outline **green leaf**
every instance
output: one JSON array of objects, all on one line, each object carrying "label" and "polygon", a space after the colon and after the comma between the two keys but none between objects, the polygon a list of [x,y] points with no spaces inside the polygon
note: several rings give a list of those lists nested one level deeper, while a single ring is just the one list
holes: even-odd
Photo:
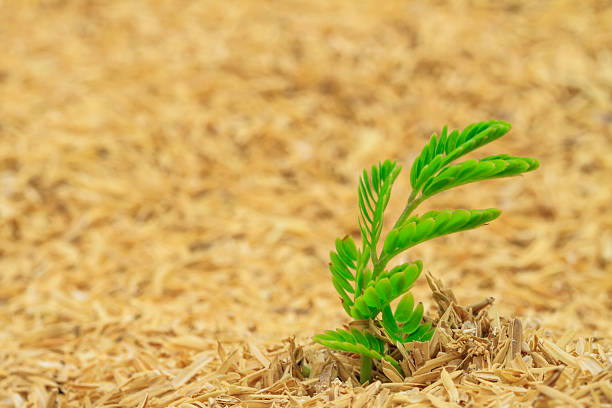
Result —
[{"label": "green leaf", "polygon": [[353,306],[353,303],[350,298],[347,294],[345,290],[340,281],[336,277],[332,277],[332,283],[334,287],[341,297],[343,301],[344,302],[349,306]]},{"label": "green leaf", "polygon": [[432,217],[436,220],[434,228],[432,232],[435,233],[440,233],[440,232],[445,230],[445,227],[447,223],[451,220],[452,216],[452,211],[450,210],[441,210],[443,211],[438,211],[437,214],[432,215]]},{"label": "green leaf", "polygon": [[399,238],[396,242],[396,247],[386,246],[381,256],[388,260],[399,253],[417,244],[436,237],[460,231],[472,229],[484,224],[498,217],[501,212],[497,209],[492,208],[481,210],[455,210],[431,211],[425,214],[421,217],[411,218],[411,221],[406,223],[399,227]]},{"label": "green leaf", "polygon": [[383,213],[387,205],[390,196],[392,185],[402,168],[394,161],[386,160],[385,162],[372,167],[370,175],[364,170],[359,182],[358,195],[358,202],[360,211],[359,224],[362,236],[362,239],[366,246],[369,246],[371,251],[375,253],[377,244],[382,231]]},{"label": "green leaf", "polygon": [[445,223],[435,228],[436,233],[441,234],[446,234],[451,233],[455,231],[460,231],[461,227],[467,224],[470,219],[472,212],[468,210],[464,209],[458,209],[456,210],[450,211],[449,217]]},{"label": "green leaf", "polygon": [[408,322],[405,323],[402,327],[402,332],[406,334],[410,334],[414,332],[418,328],[423,316],[424,310],[422,303],[419,303],[413,312]]},{"label": "green leaf", "polygon": [[382,354],[384,353],[384,342],[380,339],[371,334],[369,331],[364,331],[365,335],[368,341],[370,349],[376,350],[378,352]]},{"label": "green leaf", "polygon": [[363,298],[365,301],[368,307],[378,309],[381,307],[381,301],[379,300],[379,296],[377,292],[374,287],[370,286],[364,291]]},{"label": "green leaf", "polygon": [[336,272],[342,276],[346,279],[351,281],[355,279],[354,275],[350,272],[346,264],[342,260],[335,252],[331,251],[330,254],[332,272]]},{"label": "green leaf", "polygon": [[352,301],[351,304],[347,303],[344,299],[341,302],[341,304],[343,308],[350,317],[351,315],[351,311]]},{"label": "green leaf", "polygon": [[329,269],[332,275],[332,282],[336,290],[342,298],[342,305],[350,316],[350,309],[353,305],[353,301],[351,301],[347,293],[354,294],[355,288],[360,289],[358,282],[355,287],[348,281],[356,281],[356,275],[362,276],[361,272],[356,270],[357,266],[355,262],[358,256],[357,248],[351,238],[348,236],[342,239],[336,239],[335,245],[338,252],[330,251],[330,258]]},{"label": "green leaf", "polygon": [[342,246],[347,257],[353,261],[357,260],[358,253],[356,245],[352,237],[347,235],[342,240]]},{"label": "green leaf", "polygon": [[392,286],[392,293],[393,297],[396,297],[403,293],[408,286],[404,272],[390,277],[390,281]]},{"label": "green leaf", "polygon": [[337,280],[338,284],[347,292],[353,294],[354,290],[352,286],[350,285],[348,281],[341,276],[336,274],[333,274],[332,279],[333,279]]},{"label": "green leaf", "polygon": [[397,341],[403,342],[404,339],[401,335],[400,330],[394,317],[391,309],[388,305],[383,308],[382,313],[382,319],[381,323],[385,331],[389,337]]},{"label": "green leaf", "polygon": [[392,294],[392,287],[390,282],[388,278],[384,278],[386,279],[381,279],[376,282],[375,287],[377,293],[382,303],[388,303],[393,299]]},{"label": "green leaf", "polygon": [[435,327],[431,327],[426,333],[424,333],[418,341],[422,341],[423,342],[431,340],[432,337],[435,331]]},{"label": "green leaf", "polygon": [[396,245],[399,233],[398,230],[394,229],[395,230],[390,231],[385,240],[384,245],[384,249],[382,250],[386,250],[388,248],[392,248]]},{"label": "green leaf", "polygon": [[375,192],[378,193],[380,192],[380,179],[378,170],[381,167],[379,163],[378,168],[376,166],[372,166],[371,173],[371,177],[372,185],[374,189]]},{"label": "green leaf", "polygon": [[382,273],[374,280],[370,281],[362,295],[356,295],[354,305],[351,309],[350,315],[357,319],[376,318],[383,308],[395,299],[405,293],[417,279],[421,272],[423,266],[421,261],[416,261],[394,267],[391,271]]},{"label": "green leaf", "polygon": [[410,242],[411,238],[415,236],[416,232],[416,222],[409,222],[403,226],[399,231],[398,246],[401,247],[407,246]]},{"label": "green leaf", "polygon": [[395,319],[400,323],[406,323],[410,318],[412,316],[414,304],[414,297],[409,292],[402,297],[396,308],[395,315]]},{"label": "green leaf", "polygon": [[361,295],[363,290],[367,283],[369,278],[365,269],[369,261],[370,257],[370,249],[366,246],[363,250],[363,252],[358,251],[357,256],[358,264],[355,273],[355,295]]},{"label": "green leaf", "polygon": [[412,341],[427,341],[426,336],[430,330],[432,325],[430,321],[419,326],[416,331],[415,331],[411,334],[410,335],[407,340]]},{"label": "green leaf", "polygon": [[392,269],[389,273],[392,289],[392,295],[394,299],[402,294],[411,287],[412,284],[416,281],[422,270],[422,261],[416,261],[414,262],[400,265]]},{"label": "green leaf", "polygon": [[366,286],[372,281],[372,272],[370,269],[366,269],[364,273],[364,279]]},{"label": "green leaf", "polygon": [[422,193],[425,198],[457,186],[482,180],[514,176],[525,172],[532,171],[538,168],[539,164],[537,160],[526,157],[513,157],[505,155],[497,155],[478,160],[470,160],[446,167],[435,176],[428,179],[422,186]]},{"label": "green leaf", "polygon": [[369,310],[367,314],[364,314],[361,312],[355,307],[351,307],[348,314],[356,320],[367,320],[370,318],[369,315]]},{"label": "green leaf", "polygon": [[370,258],[370,256],[371,252],[369,247],[365,247],[361,255],[361,259],[360,262],[365,265]]},{"label": "green leaf", "polygon": [[[366,316],[366,318],[370,316],[370,311],[366,302],[366,301],[363,296],[355,299],[354,308],[355,309],[359,311],[359,316]],[[353,309],[351,309],[351,313],[352,311]]]},{"label": "green leaf", "polygon": [[416,230],[415,235],[410,240],[415,243],[421,241],[425,237],[429,236],[433,230],[435,226],[436,220],[428,217],[421,220],[416,225]]},{"label": "green leaf", "polygon": [[399,369],[399,364],[391,356],[383,356],[384,346],[384,341],[374,336],[366,331],[365,333],[357,329],[353,328],[350,332],[340,329],[333,331],[328,330],[324,333],[316,335],[312,338],[315,342],[336,350],[351,352],[363,355],[380,360],[384,358]]},{"label": "green leaf", "polygon": [[360,331],[355,328],[352,328],[350,333],[352,334],[356,342],[363,345],[367,346],[369,348],[370,345],[368,340],[364,334]]},{"label": "green leaf", "polygon": [[[356,253],[352,254],[348,252],[345,246],[344,241],[338,238],[335,242],[335,246],[336,248],[337,254],[344,265],[352,270],[356,270]],[[343,238],[346,240],[348,237]]]},{"label": "green leaf", "polygon": [[423,265],[421,261],[416,261],[410,264],[407,264],[407,266],[403,273],[406,278],[406,283],[407,281],[408,286],[411,286],[421,274],[423,267]]},{"label": "green leaf", "polygon": [[456,129],[447,137],[447,131],[446,126],[443,130],[439,139],[435,133],[412,165],[410,178],[412,186],[414,190],[418,190],[435,174],[441,169],[458,158],[484,145],[493,141],[502,136],[509,131],[511,127],[508,123],[501,121],[490,121],[486,122],[481,122],[469,125],[460,133]]},{"label": "green leaf", "polygon": [[352,335],[347,331],[342,329],[338,329],[336,332],[340,337],[343,341],[352,341],[353,339]]}]

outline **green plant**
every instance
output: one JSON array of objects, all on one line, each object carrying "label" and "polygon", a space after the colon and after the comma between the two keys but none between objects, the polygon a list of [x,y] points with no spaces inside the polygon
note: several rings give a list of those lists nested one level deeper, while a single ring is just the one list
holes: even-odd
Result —
[{"label": "green plant", "polygon": [[[370,173],[364,170],[358,186],[359,224],[363,246],[359,250],[350,235],[335,241],[335,250],[330,253],[331,261],[329,265],[333,285],[341,297],[342,305],[349,316],[356,320],[365,321],[361,329],[327,331],[314,337],[315,341],[333,349],[361,354],[361,382],[371,380],[372,359],[388,361],[402,374],[399,362],[391,356],[391,348],[399,343],[429,340],[434,332],[431,322],[423,321],[423,303],[416,304],[409,290],[422,271],[422,263],[418,261],[403,264],[387,269],[389,262],[400,253],[418,244],[436,237],[475,228],[497,218],[500,214],[499,209],[429,211],[419,217],[411,215],[418,205],[431,196],[454,187],[481,180],[513,176],[536,169],[540,163],[534,159],[503,154],[452,164],[455,160],[478,148],[499,138],[510,130],[511,125],[502,121],[490,121],[471,124],[462,131],[454,130],[448,134],[446,126],[439,136],[434,134],[413,163],[410,174],[412,190],[404,209],[393,227],[387,234],[379,252],[383,222],[383,215],[390,197],[392,186],[402,167],[389,160],[372,167]],[[400,297],[399,304],[392,310],[391,302]]]}]

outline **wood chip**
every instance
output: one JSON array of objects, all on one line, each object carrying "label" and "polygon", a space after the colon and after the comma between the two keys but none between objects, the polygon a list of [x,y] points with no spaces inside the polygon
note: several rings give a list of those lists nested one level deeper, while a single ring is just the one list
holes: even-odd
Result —
[{"label": "wood chip", "polygon": [[558,346],[550,341],[543,339],[542,342],[542,348],[550,355],[557,360],[562,362],[567,365],[578,368],[578,363],[576,360],[576,358],[571,355],[563,350]]},{"label": "wood chip", "polygon": [[442,354],[439,356],[426,362],[426,363],[413,374],[413,376],[417,376],[431,371],[448,363],[460,357],[460,354],[456,352],[449,352],[451,353]]},{"label": "wood chip", "polygon": [[196,356],[193,362],[178,373],[174,378],[171,383],[173,387],[178,387],[186,383],[201,370],[210,362],[214,359],[213,355],[209,352],[203,352]]},{"label": "wood chip", "polygon": [[393,365],[387,361],[383,359],[381,362],[382,370],[389,380],[393,382],[402,382],[403,378]]},{"label": "wood chip", "polygon": [[269,368],[271,363],[270,362],[270,361],[256,345],[251,341],[247,344],[249,345],[249,349],[253,355],[264,367],[265,368]]},{"label": "wood chip", "polygon": [[447,373],[445,369],[442,369],[441,375],[440,377],[445,389],[448,394],[450,401],[454,403],[457,403],[459,399],[459,394],[451,376]]},{"label": "wood chip", "polygon": [[552,399],[563,401],[573,406],[577,407],[581,407],[581,404],[577,400],[562,392],[556,389],[542,384],[537,384],[536,388],[539,392]]},{"label": "wood chip", "polygon": [[[265,2],[249,1],[0,1],[0,407],[161,407],[290,406],[309,408],[431,406],[566,406],[577,401],[584,408],[612,405],[612,304],[612,188],[612,111],[610,101],[612,78],[612,6],[607,2],[558,1],[544,10],[538,3],[512,0],[455,2],[349,1]],[[345,326],[366,328],[380,338],[385,332],[373,322],[353,322],[343,311],[326,266],[335,238],[348,234],[359,241],[355,190],[361,170],[390,157],[403,166],[386,209],[382,242],[411,192],[410,166],[433,134],[490,118],[511,121],[512,131],[459,161],[504,153],[539,158],[542,168],[523,177],[463,187],[435,196],[413,212],[420,216],[430,209],[499,207],[504,216],[480,228],[419,244],[389,262],[389,267],[421,258],[425,271],[410,291],[425,307],[425,318],[438,323],[432,341],[389,348],[407,379],[385,363],[375,362],[372,384],[359,384],[359,355],[328,350],[312,342],[312,335]]]}]

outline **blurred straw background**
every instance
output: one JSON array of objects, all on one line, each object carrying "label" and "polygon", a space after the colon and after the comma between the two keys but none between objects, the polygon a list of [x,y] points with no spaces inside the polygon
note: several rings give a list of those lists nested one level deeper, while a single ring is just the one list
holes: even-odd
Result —
[{"label": "blurred straw background", "polygon": [[[500,208],[505,213],[488,227],[424,244],[409,254],[448,285],[465,305],[493,295],[499,312],[556,339],[566,335],[568,350],[582,337],[609,349],[612,331],[612,4],[604,1],[495,2],[319,1],[28,1],[0,1],[0,406],[230,406],[263,383],[242,381],[249,369],[258,370],[287,346],[282,340],[295,334],[297,343],[308,344],[312,334],[347,322],[328,277],[327,258],[335,237],[358,233],[356,191],[359,170],[389,156],[405,164],[387,211],[396,218],[409,191],[408,166],[430,135],[445,124],[459,129],[476,120],[501,119],[513,123],[513,131],[480,154],[506,153],[538,157],[542,168],[523,177],[482,183],[442,194],[425,208]],[[575,395],[604,405],[612,403],[612,387]],[[430,293],[423,278],[414,291],[434,313]],[[555,400],[545,393],[532,395],[544,404]],[[241,357],[220,368],[234,349]],[[287,397],[276,404],[295,404]]]}]

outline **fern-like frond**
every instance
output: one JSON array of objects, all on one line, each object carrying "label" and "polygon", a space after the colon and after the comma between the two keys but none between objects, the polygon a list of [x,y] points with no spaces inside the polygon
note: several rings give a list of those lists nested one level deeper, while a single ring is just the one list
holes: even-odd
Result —
[{"label": "fern-like frond", "polygon": [[496,218],[501,214],[500,210],[493,208],[480,210],[468,210],[462,209],[454,210],[430,211],[419,217],[410,217],[401,225],[389,232],[385,240],[381,257],[381,261],[387,261],[396,255],[405,250],[420,243],[436,237],[475,228],[488,222]]},{"label": "fern-like frond", "polygon": [[401,170],[401,166],[398,166],[396,161],[387,160],[377,166],[373,166],[369,175],[366,170],[363,171],[358,190],[358,198],[360,213],[359,224],[364,244],[370,247],[371,252],[374,258],[376,257],[376,245],[379,239],[382,229],[383,217],[383,213],[389,201],[392,185]]},{"label": "fern-like frond", "polygon": [[336,350],[351,352],[379,360],[384,359],[390,363],[401,373],[402,371],[398,362],[392,357],[386,354],[385,345],[385,341],[373,335],[368,331],[363,331],[353,328],[349,331],[340,329],[334,331],[329,330],[322,334],[315,335],[313,339],[315,342]]},{"label": "fern-like frond", "polygon": [[413,190],[418,191],[429,178],[435,175],[438,171],[458,158],[474,150],[499,138],[505,134],[510,130],[511,125],[504,121],[491,121],[475,123],[468,126],[461,132],[453,130],[449,135],[445,126],[439,137],[434,134],[413,163],[410,177]]},{"label": "fern-like frond", "polygon": [[374,318],[392,301],[409,290],[412,285],[420,275],[423,266],[421,260],[416,262],[403,264],[379,275],[375,280],[371,280],[366,287],[362,295],[356,296],[354,304],[350,309],[350,315],[357,320],[362,320]]},{"label": "fern-like frond", "polygon": [[438,174],[428,179],[422,187],[422,193],[424,197],[428,197],[440,192],[460,185],[483,180],[496,178],[509,177],[534,170],[539,166],[539,162],[533,158],[523,157],[514,157],[507,155],[496,155],[477,160],[470,160],[446,167]]},{"label": "fern-like frond", "polygon": [[350,316],[350,308],[354,305],[349,295],[355,293],[355,288],[351,282],[356,280],[355,272],[357,268],[359,253],[353,240],[349,235],[341,239],[337,239],[335,244],[337,252],[330,251],[330,259],[329,268],[332,275],[332,282],[335,288],[341,297],[343,306]]}]

